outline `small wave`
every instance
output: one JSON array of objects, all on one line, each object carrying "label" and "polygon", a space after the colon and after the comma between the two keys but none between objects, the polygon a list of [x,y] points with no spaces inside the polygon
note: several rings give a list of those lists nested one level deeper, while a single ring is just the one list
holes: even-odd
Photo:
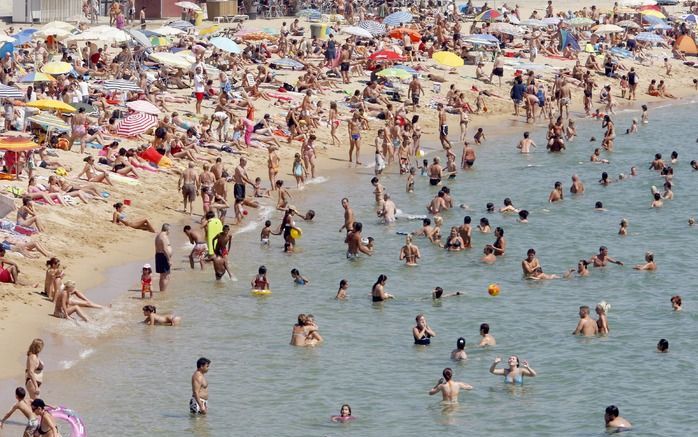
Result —
[{"label": "small wave", "polygon": [[327,177],[319,176],[312,179],[310,179],[305,182],[307,184],[305,185],[315,184],[319,184],[327,182],[329,180]]},{"label": "small wave", "polygon": [[275,210],[275,208],[271,206],[260,206],[258,215],[262,221],[264,221],[270,219],[273,214]]},{"label": "small wave", "polygon": [[260,223],[256,221],[252,221],[250,222],[238,229],[235,233],[236,234],[240,234],[253,231],[254,230],[258,227]]},{"label": "small wave", "polygon": [[67,370],[73,367],[78,361],[76,360],[63,360],[59,362],[59,367],[63,370]]}]

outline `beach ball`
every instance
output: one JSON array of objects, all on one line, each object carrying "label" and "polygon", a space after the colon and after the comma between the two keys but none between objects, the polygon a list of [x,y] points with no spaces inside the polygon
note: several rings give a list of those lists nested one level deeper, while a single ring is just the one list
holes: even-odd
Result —
[{"label": "beach ball", "polygon": [[302,231],[299,229],[301,228],[292,228],[290,232],[290,234],[291,238],[296,239],[297,239],[301,238],[302,234]]},{"label": "beach ball", "polygon": [[488,286],[487,290],[490,296],[496,296],[499,294],[500,290],[499,284],[493,283]]},{"label": "beach ball", "polygon": [[423,149],[419,149],[416,154],[417,156],[417,157],[421,158],[425,156],[425,153]]},{"label": "beach ball", "polygon": [[243,210],[243,212],[242,212],[244,216],[247,216],[248,215],[248,211],[247,210]]}]

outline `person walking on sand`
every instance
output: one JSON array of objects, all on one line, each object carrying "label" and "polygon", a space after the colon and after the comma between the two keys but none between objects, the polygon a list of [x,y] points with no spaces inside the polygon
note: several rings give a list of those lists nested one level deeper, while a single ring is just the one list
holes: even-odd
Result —
[{"label": "person walking on sand", "polygon": [[155,239],[155,261],[156,271],[159,275],[159,288],[161,292],[166,291],[168,284],[170,275],[172,250],[169,238],[169,231],[170,225],[166,223],[162,225],[161,232],[159,232]]},{"label": "person walking on sand", "polygon": [[192,214],[193,205],[198,191],[200,187],[199,178],[195,169],[194,168],[194,162],[189,162],[188,167],[180,176],[178,183],[178,190],[181,191],[183,198],[183,211],[187,212],[187,205],[189,205],[189,214]]},{"label": "person walking on sand", "polygon": [[202,357],[197,360],[197,368],[191,377],[192,391],[192,396],[189,403],[190,413],[195,414],[206,415],[208,412],[207,400],[208,402],[208,383],[205,375],[209,369],[211,361],[204,357]]},{"label": "person walking on sand", "polygon": [[414,112],[419,107],[419,103],[420,95],[423,95],[424,93],[423,87],[419,81],[417,74],[414,74],[412,80],[409,85],[408,92],[408,99],[412,99],[411,100]]},{"label": "person walking on sand", "polygon": [[443,401],[457,403],[458,401],[458,396],[461,389],[466,390],[471,390],[474,388],[470,385],[462,382],[452,380],[453,372],[451,368],[445,368],[442,373],[443,378],[440,378],[436,385],[429,391],[429,395],[434,395],[441,392]]}]

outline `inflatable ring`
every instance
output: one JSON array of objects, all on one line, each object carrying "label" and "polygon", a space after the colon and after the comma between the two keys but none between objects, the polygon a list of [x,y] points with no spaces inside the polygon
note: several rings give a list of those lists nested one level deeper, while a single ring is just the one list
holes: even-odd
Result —
[{"label": "inflatable ring", "polygon": [[294,227],[292,229],[291,227],[290,234],[291,238],[296,239],[300,239],[302,236],[302,231],[300,228]]},{"label": "inflatable ring", "polygon": [[271,290],[269,289],[252,289],[250,293],[253,295],[258,296],[272,295],[271,294]]},{"label": "inflatable ring", "polygon": [[87,435],[86,430],[84,423],[80,417],[72,410],[65,407],[52,408],[48,407],[45,409],[50,412],[53,417],[59,420],[67,422],[71,428],[71,437],[84,437]]}]

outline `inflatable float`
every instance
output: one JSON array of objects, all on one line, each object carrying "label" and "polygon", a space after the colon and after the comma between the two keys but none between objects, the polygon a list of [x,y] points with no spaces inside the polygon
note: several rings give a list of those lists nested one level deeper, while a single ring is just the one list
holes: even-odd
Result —
[{"label": "inflatable float", "polygon": [[217,217],[208,221],[207,226],[207,238],[208,254],[212,256],[214,253],[214,248],[213,241],[214,237],[221,233],[223,228],[223,224]]},{"label": "inflatable float", "polygon": [[55,419],[66,422],[71,426],[71,437],[83,437],[87,436],[86,429],[82,420],[74,411],[65,407],[52,408],[48,407],[46,409]]},{"label": "inflatable float", "polygon": [[264,296],[271,295],[271,293],[272,293],[270,289],[252,289],[250,293],[255,296]]}]

